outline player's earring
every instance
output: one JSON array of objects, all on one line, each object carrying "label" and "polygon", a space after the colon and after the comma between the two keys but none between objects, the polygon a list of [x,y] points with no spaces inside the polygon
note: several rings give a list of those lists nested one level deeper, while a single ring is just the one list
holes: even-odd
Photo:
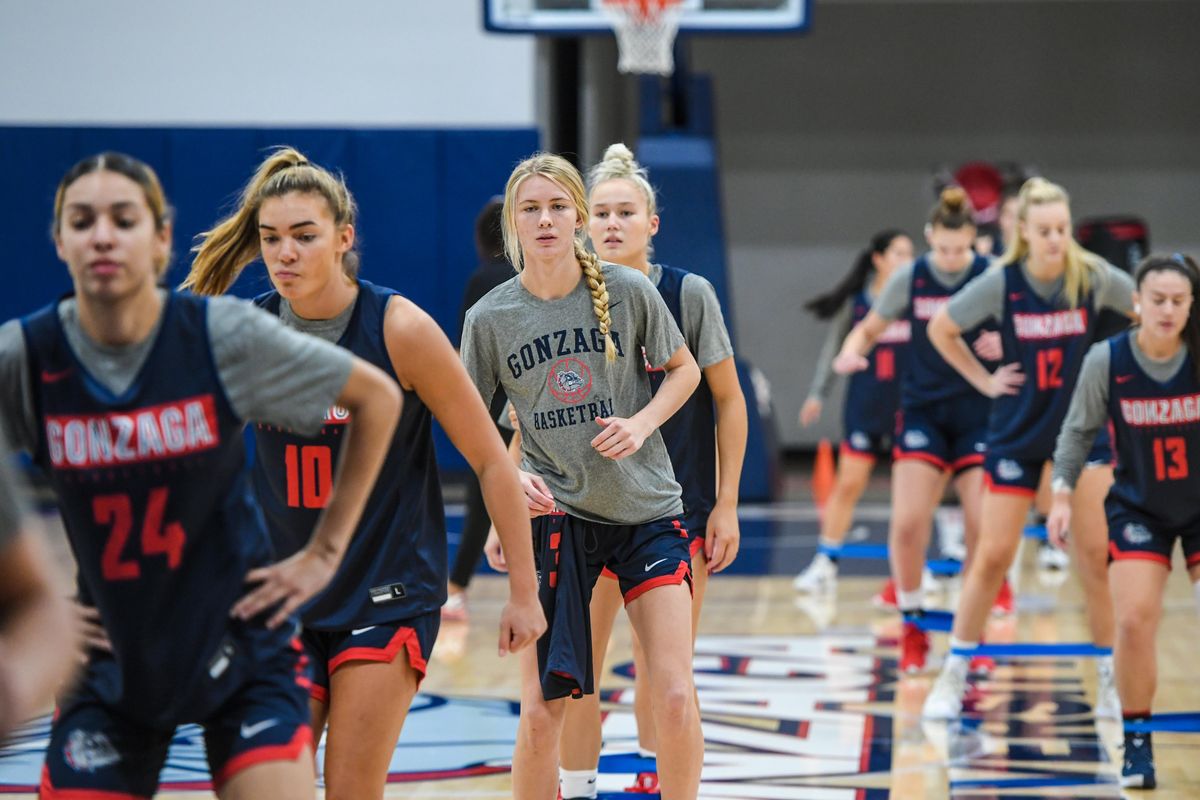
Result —
[{"label": "player's earring", "polygon": [[1140,304],[1135,304],[1134,307],[1134,311],[1136,314],[1140,314],[1141,312]]}]

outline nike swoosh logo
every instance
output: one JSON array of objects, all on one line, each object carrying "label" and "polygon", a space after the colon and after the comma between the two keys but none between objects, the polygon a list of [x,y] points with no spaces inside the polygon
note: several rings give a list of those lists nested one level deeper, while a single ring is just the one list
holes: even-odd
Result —
[{"label": "nike swoosh logo", "polygon": [[621,304],[622,300],[614,300],[616,301],[611,301],[608,306],[610,310],[615,307]]},{"label": "nike swoosh logo", "polygon": [[644,568],[644,572],[648,572],[656,566],[668,560],[668,558],[664,558],[647,565]]},{"label": "nike swoosh logo", "polygon": [[374,629],[378,626],[369,626],[364,628],[354,629],[350,632],[352,636],[356,636]]},{"label": "nike swoosh logo", "polygon": [[55,383],[67,377],[74,372],[73,367],[69,367],[65,369],[57,372],[51,372],[44,369],[41,373],[41,379],[43,383]]},{"label": "nike swoosh logo", "polygon": [[1133,375],[1118,375],[1115,379],[1116,383],[1123,384],[1133,379]]},{"label": "nike swoosh logo", "polygon": [[250,739],[264,731],[279,724],[277,719],[272,718],[250,725],[242,724],[240,728],[240,734],[243,739]]}]

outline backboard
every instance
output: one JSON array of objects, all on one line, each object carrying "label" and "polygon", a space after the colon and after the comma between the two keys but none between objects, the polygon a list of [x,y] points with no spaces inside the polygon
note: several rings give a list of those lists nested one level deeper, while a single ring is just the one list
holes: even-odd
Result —
[{"label": "backboard", "polygon": [[[483,0],[485,26],[488,31],[510,33],[532,33],[550,35],[574,35],[610,32],[613,24],[603,10],[601,0]],[[679,29],[684,32],[797,32],[806,30],[809,26],[812,0],[683,0],[683,12]]]}]

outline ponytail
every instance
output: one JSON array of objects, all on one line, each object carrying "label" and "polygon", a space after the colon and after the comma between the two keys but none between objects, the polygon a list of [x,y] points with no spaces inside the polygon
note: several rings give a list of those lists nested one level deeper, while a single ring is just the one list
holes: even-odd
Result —
[{"label": "ponytail", "polygon": [[805,307],[821,320],[830,319],[842,308],[847,300],[863,290],[873,267],[873,255],[885,253],[895,239],[906,234],[896,229],[887,229],[872,236],[869,247],[859,253],[850,271],[834,289],[807,302]]},{"label": "ponytail", "polygon": [[[318,194],[326,200],[337,227],[355,223],[357,207],[343,179],[308,161],[304,155],[293,148],[282,146],[274,149],[260,165],[242,191],[237,210],[210,229],[199,234],[192,251],[195,255],[191,269],[180,287],[200,294],[215,295],[226,292],[245,267],[261,255],[258,225],[258,213],[264,200],[293,192]],[[343,270],[351,278],[358,277],[358,253],[352,250],[342,255]]]},{"label": "ponytail", "polygon": [[1200,309],[1197,305],[1200,300],[1200,265],[1190,256],[1180,253],[1170,255],[1160,254],[1151,255],[1143,259],[1136,268],[1134,275],[1135,283],[1140,293],[1143,281],[1152,272],[1170,271],[1182,275],[1190,284],[1192,295],[1192,303],[1187,320],[1181,333],[1181,338],[1191,357],[1194,377],[1200,383]]}]

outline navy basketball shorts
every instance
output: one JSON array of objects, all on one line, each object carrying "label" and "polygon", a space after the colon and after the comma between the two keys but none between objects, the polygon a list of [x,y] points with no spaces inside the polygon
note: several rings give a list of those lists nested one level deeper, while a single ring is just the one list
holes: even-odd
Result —
[{"label": "navy basketball shorts", "polygon": [[959,472],[982,465],[987,448],[987,418],[989,410],[989,402],[980,396],[956,398],[932,404],[903,409],[899,416],[893,456],[894,460],[920,460],[944,471]]},{"label": "navy basketball shorts", "polygon": [[[1037,494],[1046,459],[1015,459],[1000,456],[990,451],[984,461],[985,485],[990,492],[997,493],[1008,493],[1032,497]],[[1085,461],[1085,468],[1104,467],[1112,467],[1114,458],[1109,429],[1105,426],[1099,430]]]},{"label": "navy basketball shorts", "polygon": [[417,675],[418,687],[427,673],[428,663],[439,631],[441,618],[440,608],[402,620],[341,631],[323,631],[304,628],[300,638],[312,666],[312,685],[309,696],[320,702],[327,703],[329,699],[330,676],[340,667],[349,662],[372,662],[391,663],[402,651]]},{"label": "navy basketball shorts", "polygon": [[900,411],[886,415],[886,418],[873,419],[858,411],[852,412],[848,406],[843,415],[843,424],[844,436],[839,449],[839,455],[874,460],[891,454],[895,443],[894,433],[900,424]]},{"label": "navy basketball shorts", "polygon": [[543,697],[547,700],[592,693],[593,683],[589,608],[593,585],[606,567],[616,576],[626,606],[656,587],[686,583],[690,591],[692,581],[688,532],[680,519],[663,519],[636,525],[616,525],[593,522],[563,513],[552,513],[532,519],[535,563],[538,571],[539,596],[549,627],[536,646]]},{"label": "navy basketball shorts", "polygon": [[[159,776],[176,729],[157,730],[138,725],[100,701],[86,681],[59,710],[52,726],[39,791],[40,799],[101,798],[116,800],[151,798],[158,790]],[[297,639],[260,666],[252,676],[206,720],[194,720],[203,726],[208,763],[217,792],[241,771],[261,763],[297,760],[312,744],[308,699],[307,660]]]},{"label": "navy basketball shorts", "polygon": [[1171,558],[1176,539],[1180,539],[1186,564],[1190,567],[1200,563],[1200,517],[1194,523],[1184,526],[1169,526],[1145,513],[1110,495],[1105,504],[1109,533],[1109,562],[1127,560],[1148,560],[1171,568]]},{"label": "navy basketball shorts", "polygon": [[859,429],[847,429],[839,449],[840,456],[863,458],[873,461],[890,453],[894,446],[894,439],[891,433],[874,433]]},{"label": "navy basketball shorts", "polygon": [[1015,459],[988,452],[984,462],[984,480],[986,489],[992,493],[1013,494],[1031,498],[1035,496],[1040,482],[1043,469],[1046,463],[1046,459]]},{"label": "navy basketball shorts", "polygon": [[[705,543],[707,524],[710,512],[690,512],[685,511],[683,524],[688,534],[688,544],[689,556],[694,559],[697,553],[703,551]],[[618,580],[618,575],[606,566],[601,571],[601,577],[613,580]]]}]

